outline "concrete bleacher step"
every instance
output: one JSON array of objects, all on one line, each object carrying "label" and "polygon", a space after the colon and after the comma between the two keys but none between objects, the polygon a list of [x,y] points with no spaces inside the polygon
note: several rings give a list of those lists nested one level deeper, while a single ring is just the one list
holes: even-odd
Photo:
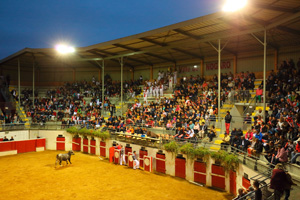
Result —
[{"label": "concrete bleacher step", "polygon": [[220,147],[218,146],[212,146],[211,145],[210,150],[215,150],[216,151],[220,150]]},{"label": "concrete bleacher step", "polygon": [[220,140],[216,140],[215,139],[214,144],[220,144],[224,141]]}]

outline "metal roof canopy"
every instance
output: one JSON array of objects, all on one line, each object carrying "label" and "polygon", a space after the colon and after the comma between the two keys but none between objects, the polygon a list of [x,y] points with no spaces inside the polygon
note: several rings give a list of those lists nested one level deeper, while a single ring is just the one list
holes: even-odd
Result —
[{"label": "metal roof canopy", "polygon": [[300,0],[254,0],[241,12],[229,13],[219,12],[142,33],[114,40],[76,49],[76,54],[63,57],[59,57],[56,51],[52,48],[44,48],[40,49],[26,48],[0,61],[1,67],[8,66],[18,66],[18,59],[20,60],[22,68],[31,68],[34,59],[36,67],[40,68],[83,67],[101,67],[94,61],[107,60],[105,65],[114,68],[120,69],[120,62],[119,58],[124,57],[124,67],[129,67],[131,68],[164,64],[175,64],[179,62],[195,59],[203,59],[209,57],[217,57],[216,51],[210,44],[217,45],[217,40],[222,39],[222,45],[228,42],[222,53],[224,56],[236,55],[243,52],[263,51],[263,46],[258,43],[257,39],[263,40],[264,36],[264,30],[267,29],[268,47],[278,49],[282,47],[300,45]]}]

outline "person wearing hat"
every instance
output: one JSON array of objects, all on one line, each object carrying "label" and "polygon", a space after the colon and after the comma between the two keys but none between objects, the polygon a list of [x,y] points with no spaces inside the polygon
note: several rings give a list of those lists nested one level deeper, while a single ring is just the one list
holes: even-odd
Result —
[{"label": "person wearing hat", "polygon": [[297,144],[295,149],[294,152],[291,153],[291,163],[295,163],[298,156],[300,156],[300,137],[297,141]]}]

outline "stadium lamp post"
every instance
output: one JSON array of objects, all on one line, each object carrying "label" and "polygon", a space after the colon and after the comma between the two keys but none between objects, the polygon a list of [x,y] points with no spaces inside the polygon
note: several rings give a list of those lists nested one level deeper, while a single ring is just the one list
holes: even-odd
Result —
[{"label": "stadium lamp post", "polygon": [[[223,6],[222,10],[225,12],[235,12],[240,10],[246,6],[248,0],[227,0]],[[221,51],[225,48],[226,44],[227,46],[228,40],[222,49],[221,48],[221,41],[219,38],[219,42],[218,49],[211,44],[214,49],[218,52],[218,117],[220,121],[220,101],[221,83]]]},{"label": "stadium lamp post", "polygon": [[220,101],[221,94],[220,96],[221,92],[221,53],[222,51],[226,46],[228,42],[228,41],[226,42],[222,48],[221,47],[221,39],[219,39],[218,42],[218,48],[216,48],[210,41],[209,43],[218,53],[218,122],[220,122],[220,116],[221,100]]},{"label": "stadium lamp post", "polygon": [[20,101],[20,92],[21,94],[20,85],[21,85],[20,82],[20,61],[18,57],[18,98],[19,106],[21,102]]},{"label": "stadium lamp post", "polygon": [[101,69],[102,69],[102,76],[101,74],[102,78],[101,76],[102,82],[102,110],[101,112],[103,117],[104,115],[104,73],[105,65],[103,57],[102,59],[101,57],[102,61],[102,65],[98,62],[96,60],[96,62]]},{"label": "stadium lamp post", "polygon": [[[251,34],[256,40],[264,46],[264,52],[263,69],[263,118],[265,122],[266,114],[265,115],[266,110],[266,55],[267,45],[267,41],[266,26],[264,29],[264,39],[263,41],[257,37],[252,33]],[[248,1],[249,0],[227,0],[223,7],[223,11],[228,12],[234,12],[239,10],[243,8],[247,5]]]}]

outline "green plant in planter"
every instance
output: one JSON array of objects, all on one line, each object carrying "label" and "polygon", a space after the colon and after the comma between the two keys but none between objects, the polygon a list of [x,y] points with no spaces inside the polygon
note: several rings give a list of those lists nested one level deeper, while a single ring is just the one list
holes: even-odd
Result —
[{"label": "green plant in planter", "polygon": [[195,158],[195,149],[193,145],[194,144],[188,143],[184,144],[183,146],[181,146],[179,150],[180,150],[180,152],[187,155],[187,158],[191,159]]},{"label": "green plant in planter", "polygon": [[72,134],[73,138],[78,138],[79,137],[78,132],[79,134],[79,129],[78,131],[77,127],[73,126],[65,130],[69,133]]},{"label": "green plant in planter", "polygon": [[167,151],[172,153],[173,154],[175,153],[176,154],[178,153],[179,147],[178,143],[174,141],[172,141],[172,142],[164,144],[164,149]]},{"label": "green plant in planter", "polygon": [[207,148],[201,147],[197,148],[194,150],[194,155],[195,157],[200,159],[204,162],[206,162],[208,160],[210,153],[210,152]]},{"label": "green plant in planter", "polygon": [[69,133],[72,134],[79,132],[78,131],[77,127],[73,126],[65,130]]},{"label": "green plant in planter", "polygon": [[236,170],[238,168],[239,164],[239,160],[237,156],[233,154],[229,154],[225,157],[224,161],[224,165],[225,169],[230,170]]},{"label": "green plant in planter", "polygon": [[89,133],[89,130],[85,127],[79,130],[79,134],[81,135],[86,139]]},{"label": "green plant in planter", "polygon": [[94,130],[94,135],[97,137],[101,138],[102,141],[104,141],[110,138],[110,133],[107,131],[96,130],[95,132]]},{"label": "green plant in planter", "polygon": [[210,154],[213,159],[215,159],[215,163],[218,164],[225,166],[224,165],[224,161],[226,157],[228,154],[228,153],[222,150],[220,150],[216,152],[211,152]]}]

